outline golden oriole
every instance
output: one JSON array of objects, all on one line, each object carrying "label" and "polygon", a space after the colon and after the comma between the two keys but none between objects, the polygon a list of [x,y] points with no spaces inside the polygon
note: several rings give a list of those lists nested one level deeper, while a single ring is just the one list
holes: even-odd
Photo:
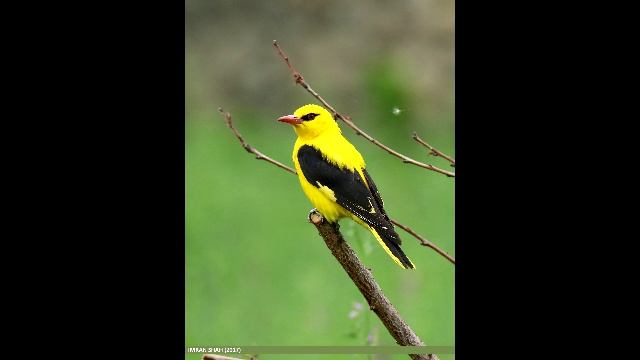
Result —
[{"label": "golden oriole", "polygon": [[397,264],[406,269],[416,268],[400,248],[401,240],[383,207],[383,202],[375,184],[365,168],[365,162],[362,156],[348,140],[342,136],[340,128],[330,113],[320,105],[310,104],[298,108],[293,115],[282,116],[278,120],[292,125],[297,136],[292,156],[302,189],[313,205],[331,223],[345,217],[352,219],[369,230],[385,250]]}]

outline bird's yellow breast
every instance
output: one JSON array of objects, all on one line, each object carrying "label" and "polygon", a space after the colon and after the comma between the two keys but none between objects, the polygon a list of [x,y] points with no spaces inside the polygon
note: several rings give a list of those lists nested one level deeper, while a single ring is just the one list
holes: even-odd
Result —
[{"label": "bird's yellow breast", "polygon": [[359,173],[362,179],[366,183],[364,175],[362,171],[365,167],[365,162],[361,155],[350,142],[339,134],[325,134],[312,139],[304,139],[298,138],[295,143],[292,156],[295,168],[303,191],[315,208],[322,213],[327,220],[334,222],[340,218],[347,217],[358,219],[340,205],[336,203],[336,197],[332,190],[324,184],[311,184],[305,177],[300,167],[297,154],[301,146],[305,145],[309,145],[321,151],[324,157],[331,163],[341,168]]}]

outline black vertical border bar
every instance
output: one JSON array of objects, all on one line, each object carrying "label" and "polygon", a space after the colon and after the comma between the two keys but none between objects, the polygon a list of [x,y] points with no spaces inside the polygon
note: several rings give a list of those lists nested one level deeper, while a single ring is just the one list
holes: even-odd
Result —
[{"label": "black vertical border bar", "polygon": [[182,65],[176,68],[176,76],[182,85],[182,91],[176,91],[175,97],[180,105],[176,110],[176,117],[181,116],[182,121],[177,123],[179,129],[175,134],[175,145],[174,152],[178,157],[175,170],[176,191],[175,196],[177,204],[176,209],[176,229],[175,238],[179,240],[176,242],[175,263],[177,267],[173,270],[179,277],[176,281],[178,288],[175,301],[178,307],[175,312],[176,320],[176,356],[183,358],[186,345],[186,237],[185,221],[186,213],[186,161],[185,156],[186,142],[186,102],[185,98],[186,94],[186,64],[185,51],[186,43],[185,39],[186,25],[186,2],[176,1],[176,9],[180,5],[181,14],[176,10],[176,17],[182,20],[177,22],[176,28],[172,31],[175,33],[177,46],[175,56],[175,62]]},{"label": "black vertical border bar", "polygon": [[477,237],[480,219],[486,216],[478,202],[481,194],[477,192],[481,189],[482,173],[478,160],[480,152],[478,144],[483,132],[482,100],[483,94],[480,71],[482,62],[480,57],[488,55],[479,50],[484,27],[480,24],[483,18],[482,5],[469,1],[457,0],[455,6],[455,141],[456,152],[455,205],[455,250],[456,258],[455,291],[455,344],[456,360],[474,359],[478,354],[476,350],[481,344],[482,332],[476,324],[481,320],[478,311],[481,306],[478,301],[482,292],[482,285],[477,283],[481,269],[477,266],[481,257],[481,239]]}]

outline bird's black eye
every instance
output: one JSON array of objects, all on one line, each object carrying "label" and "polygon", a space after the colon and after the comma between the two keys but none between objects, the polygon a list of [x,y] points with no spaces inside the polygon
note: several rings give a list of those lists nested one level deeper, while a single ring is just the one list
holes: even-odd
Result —
[{"label": "bird's black eye", "polygon": [[313,119],[319,115],[320,114],[311,113],[309,113],[301,117],[302,120],[307,121],[313,120]]}]

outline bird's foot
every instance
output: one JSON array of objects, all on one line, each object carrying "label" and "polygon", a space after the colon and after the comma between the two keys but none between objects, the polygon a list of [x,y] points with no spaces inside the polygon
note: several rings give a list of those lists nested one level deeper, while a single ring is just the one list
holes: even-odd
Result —
[{"label": "bird's foot", "polygon": [[318,210],[314,208],[309,212],[308,217],[309,221],[314,224],[319,224],[323,222],[324,221],[324,217],[323,216]]}]

